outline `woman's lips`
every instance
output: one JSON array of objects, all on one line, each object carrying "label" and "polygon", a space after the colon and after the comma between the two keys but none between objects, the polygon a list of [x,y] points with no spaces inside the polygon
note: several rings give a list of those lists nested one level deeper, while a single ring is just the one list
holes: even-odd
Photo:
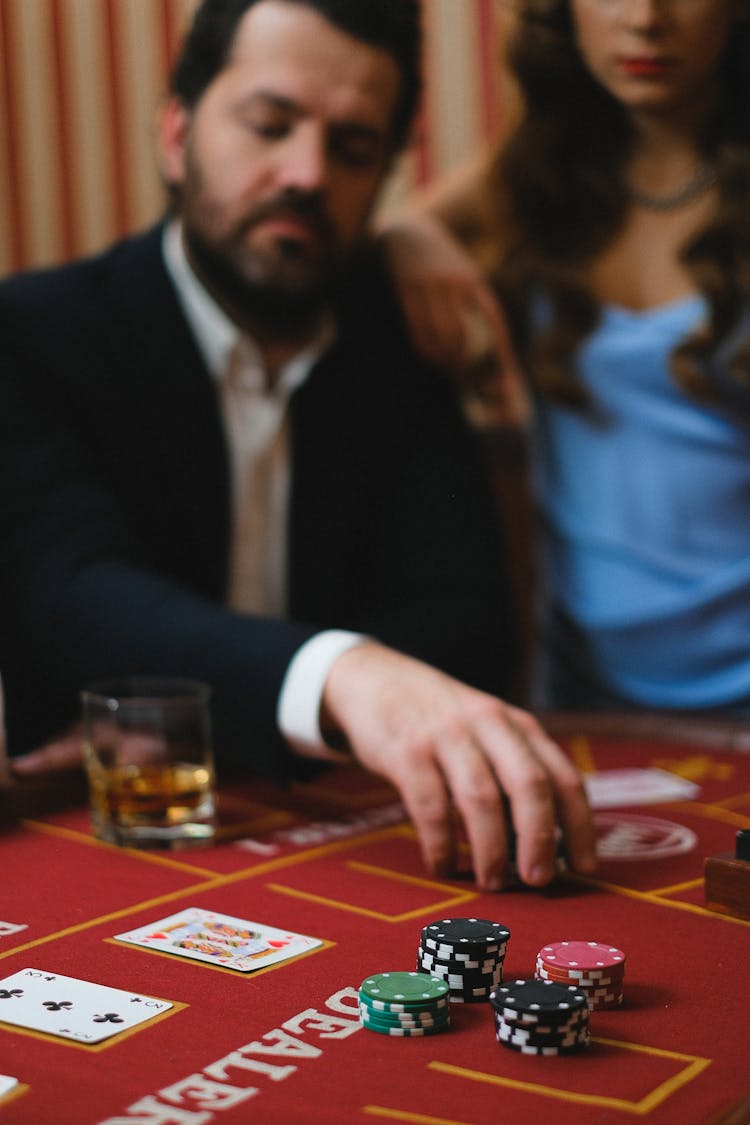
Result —
[{"label": "woman's lips", "polygon": [[666,57],[633,57],[620,59],[618,64],[620,69],[629,76],[649,78],[662,76],[670,69],[671,61]]}]

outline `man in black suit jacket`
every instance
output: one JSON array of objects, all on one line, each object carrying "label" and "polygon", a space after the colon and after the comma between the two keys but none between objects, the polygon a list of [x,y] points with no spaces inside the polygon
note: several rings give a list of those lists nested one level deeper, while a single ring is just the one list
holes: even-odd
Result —
[{"label": "man in black suit jacket", "polygon": [[[363,253],[363,228],[377,189],[406,128],[418,90],[416,8],[406,0],[350,0],[204,0],[175,73],[175,90],[160,118],[160,152],[178,218],[93,260],[9,281],[0,288],[0,437],[3,534],[0,550],[1,655],[10,753],[26,752],[58,733],[74,718],[79,688],[94,679],[130,673],[187,675],[212,685],[217,761],[282,779],[307,759],[334,760],[347,752],[396,783],[415,822],[428,865],[439,870],[452,861],[451,802],[464,814],[479,882],[500,886],[506,862],[502,790],[512,803],[521,876],[540,885],[552,875],[555,824],[560,819],[575,866],[591,867],[591,837],[579,778],[532,718],[476,688],[499,692],[512,654],[493,504],[480,462],[451,390],[415,360],[376,267]],[[288,434],[291,485],[281,524],[288,529],[282,613],[256,581],[259,612],[228,600],[238,561],[232,552],[243,516],[232,472],[238,441],[211,367],[222,334],[249,342],[263,378],[259,410],[272,409],[289,371],[314,349],[275,423]]]}]

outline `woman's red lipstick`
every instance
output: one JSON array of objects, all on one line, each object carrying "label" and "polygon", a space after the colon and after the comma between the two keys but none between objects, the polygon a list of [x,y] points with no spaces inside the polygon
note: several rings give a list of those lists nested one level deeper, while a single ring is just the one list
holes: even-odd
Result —
[{"label": "woman's red lipstick", "polygon": [[660,77],[670,68],[670,60],[664,57],[634,57],[621,59],[619,63],[620,69],[630,76],[647,78],[654,77]]}]

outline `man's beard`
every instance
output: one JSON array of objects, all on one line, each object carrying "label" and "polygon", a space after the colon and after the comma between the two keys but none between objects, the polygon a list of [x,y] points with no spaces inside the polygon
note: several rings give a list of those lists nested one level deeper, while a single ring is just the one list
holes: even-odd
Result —
[{"label": "man's beard", "polygon": [[[203,225],[191,216],[201,217],[200,202],[183,213],[183,231],[189,257],[201,279],[217,300],[233,318],[272,337],[283,337],[306,332],[330,303],[342,272],[341,256],[335,235],[316,197],[287,193],[257,208],[223,238],[217,239],[205,234]],[[311,255],[308,248],[295,241],[279,239],[271,249],[247,247],[247,232],[267,218],[290,214],[299,216],[312,225],[317,234],[319,245],[317,252]]]}]

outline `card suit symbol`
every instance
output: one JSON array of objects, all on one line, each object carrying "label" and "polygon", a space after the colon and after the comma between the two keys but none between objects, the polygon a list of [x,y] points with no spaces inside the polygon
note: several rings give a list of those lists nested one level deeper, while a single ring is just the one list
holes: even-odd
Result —
[{"label": "card suit symbol", "polygon": [[65,1009],[71,1009],[73,1006],[72,1002],[65,1001],[61,1002],[46,1001],[42,1003],[44,1007],[51,1011],[59,1011]]},{"label": "card suit symbol", "polygon": [[23,996],[23,989],[2,989],[0,992],[0,999],[9,999],[14,997]]},{"label": "card suit symbol", "polygon": [[123,1018],[116,1013],[106,1013],[103,1015],[95,1015],[92,1022],[103,1023],[109,1022],[114,1023],[119,1023],[124,1022]]}]

